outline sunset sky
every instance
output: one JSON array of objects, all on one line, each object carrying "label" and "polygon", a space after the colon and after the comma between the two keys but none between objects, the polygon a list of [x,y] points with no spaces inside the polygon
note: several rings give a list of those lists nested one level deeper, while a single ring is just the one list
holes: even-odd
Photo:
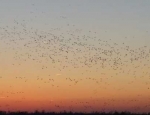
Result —
[{"label": "sunset sky", "polygon": [[150,1],[148,0],[93,0],[30,0],[15,0],[11,1],[5,0],[1,0],[0,3],[0,110],[12,111],[16,111],[20,110],[27,111],[43,110],[48,111],[80,111],[84,112],[99,111],[120,111],[143,112],[149,112],[150,108],[150,25]]}]

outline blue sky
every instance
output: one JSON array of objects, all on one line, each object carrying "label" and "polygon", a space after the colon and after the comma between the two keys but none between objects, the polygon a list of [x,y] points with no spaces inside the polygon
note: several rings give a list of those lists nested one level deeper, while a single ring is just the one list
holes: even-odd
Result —
[{"label": "blue sky", "polygon": [[[90,29],[101,30],[108,30],[124,33],[121,35],[137,33],[135,34],[141,34],[142,37],[142,32],[150,30],[150,24],[148,23],[150,18],[150,13],[149,15],[150,7],[150,1],[146,0],[143,1],[139,0],[117,0],[113,1],[105,0],[81,0],[83,1],[77,0],[72,1],[66,0],[62,0],[64,1],[58,0],[59,1],[51,0],[43,0],[21,1],[19,0],[7,1],[2,0],[0,4],[1,25],[6,25],[6,23],[10,24],[13,23],[13,19],[20,21],[25,20],[29,23],[28,25],[33,24],[37,26],[44,24],[43,25],[47,24],[52,25],[56,25],[56,27],[67,24],[68,23],[76,25],[76,27],[82,28],[86,29],[86,28]],[[63,20],[59,17],[63,16],[67,18]],[[31,20],[33,21],[28,21]]]}]

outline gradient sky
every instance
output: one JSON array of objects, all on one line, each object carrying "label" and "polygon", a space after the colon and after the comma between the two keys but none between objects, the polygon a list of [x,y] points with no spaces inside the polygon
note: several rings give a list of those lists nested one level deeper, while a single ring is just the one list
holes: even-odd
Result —
[{"label": "gradient sky", "polygon": [[150,66],[150,21],[149,23],[150,17],[150,0],[117,0],[113,1],[105,0],[76,0],[72,1],[68,0],[30,0],[15,0],[11,1],[5,0],[1,0],[0,3],[0,110],[12,110],[10,111],[23,110],[32,111],[36,110],[57,111],[61,111],[65,110],[70,111],[84,111],[88,112],[93,111],[122,111],[147,112],[150,108],[150,74],[149,70]]}]

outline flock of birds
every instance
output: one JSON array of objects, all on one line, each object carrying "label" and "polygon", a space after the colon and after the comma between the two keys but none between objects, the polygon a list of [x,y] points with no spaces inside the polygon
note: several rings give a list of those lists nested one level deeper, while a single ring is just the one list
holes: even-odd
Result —
[{"label": "flock of birds", "polygon": [[[120,43],[114,42],[113,38],[111,39],[104,39],[99,37],[100,32],[92,31],[85,31],[81,29],[76,28],[75,25],[67,24],[65,28],[68,28],[68,30],[62,27],[58,28],[52,28],[49,30],[40,30],[33,27],[28,27],[27,22],[24,20],[21,22],[14,20],[14,26],[10,26],[0,27],[0,57],[1,63],[0,84],[6,83],[8,88],[0,87],[0,100],[8,100],[15,95],[19,95],[19,100],[16,101],[16,103],[20,103],[26,100],[25,93],[29,91],[20,90],[16,91],[15,88],[19,86],[15,84],[20,82],[20,87],[28,87],[29,83],[32,89],[33,81],[34,83],[33,89],[34,88],[38,89],[41,93],[45,87],[56,90],[63,95],[63,92],[69,95],[71,93],[73,94],[74,90],[80,89],[77,93],[84,96],[85,98],[88,97],[89,101],[74,100],[70,101],[69,107],[66,107],[64,102],[54,103],[50,96],[49,100],[51,105],[54,104],[54,107],[60,109],[58,110],[63,110],[67,108],[72,111],[74,110],[74,106],[78,105],[82,110],[88,110],[93,111],[96,107],[96,110],[101,110],[105,111],[110,106],[114,107],[113,109],[118,109],[114,106],[119,102],[123,103],[127,105],[132,104],[131,110],[140,111],[146,109],[150,109],[150,98],[146,97],[147,101],[142,105],[137,105],[142,103],[142,97],[146,96],[150,96],[150,71],[149,73],[150,65],[150,50],[149,46],[145,46],[134,48],[124,42]],[[122,94],[127,93],[126,96],[133,96],[129,93],[134,94],[134,90],[136,92],[136,96],[130,99],[116,99],[116,94]],[[9,73],[10,68],[19,73],[19,76],[10,76],[11,81],[5,74]],[[110,90],[114,92],[111,98],[107,99],[103,94],[105,91],[109,92]],[[0,102],[0,109],[7,107],[9,111],[11,109],[11,105],[7,103],[3,106]],[[21,77],[21,72],[25,73],[32,70],[35,72],[34,75],[30,74],[26,77],[24,73]],[[89,97],[84,94],[87,86],[90,93]],[[60,16],[60,18],[66,19],[68,17]],[[140,90],[147,92],[146,95]],[[44,104],[39,107],[44,107]],[[140,86],[138,91],[137,87]],[[84,86],[83,90],[80,90]],[[125,36],[124,40],[127,38]]]}]

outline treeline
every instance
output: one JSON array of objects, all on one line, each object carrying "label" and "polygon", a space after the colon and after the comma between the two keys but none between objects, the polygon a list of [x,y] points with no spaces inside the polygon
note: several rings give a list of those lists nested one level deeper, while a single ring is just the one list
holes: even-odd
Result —
[{"label": "treeline", "polygon": [[30,112],[19,112],[21,111],[15,112],[10,112],[0,111],[0,115],[150,115],[150,113],[137,113],[123,112],[111,112],[107,113],[103,112],[99,113],[101,112],[84,113],[81,113],[77,112],[79,113],[73,112],[62,112],[58,113],[54,112],[46,112],[42,111],[44,112],[39,112],[37,111],[29,113]]}]

